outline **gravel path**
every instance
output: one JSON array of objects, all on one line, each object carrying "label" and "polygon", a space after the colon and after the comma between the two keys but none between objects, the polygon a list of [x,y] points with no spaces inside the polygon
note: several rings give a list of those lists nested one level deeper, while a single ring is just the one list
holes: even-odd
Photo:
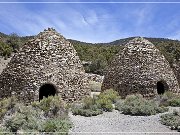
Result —
[{"label": "gravel path", "polygon": [[111,134],[115,135],[120,134],[130,135],[143,134],[149,135],[150,134],[157,135],[155,134],[167,135],[171,134],[172,135],[177,134],[175,135],[180,134],[180,133],[171,130],[167,127],[161,124],[159,120],[160,118],[160,114],[155,115],[151,116],[134,116],[124,115],[115,110],[112,112],[105,112],[101,115],[90,117],[85,117],[77,115],[77,116],[72,115],[72,113],[69,114],[71,121],[73,122],[74,126],[70,131],[70,135],[81,134],[95,134],[99,135],[101,134],[106,135],[106,134],[110,135]]}]

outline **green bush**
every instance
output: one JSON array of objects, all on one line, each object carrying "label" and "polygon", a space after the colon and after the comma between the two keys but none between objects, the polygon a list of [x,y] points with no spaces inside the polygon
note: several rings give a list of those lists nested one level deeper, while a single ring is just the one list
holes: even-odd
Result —
[{"label": "green bush", "polygon": [[92,109],[93,107],[96,103],[94,102],[96,102],[95,99],[96,98],[87,97],[83,99],[83,109]]},{"label": "green bush", "polygon": [[28,130],[21,130],[23,129],[19,130],[17,134],[20,135],[18,134],[27,135],[36,135],[40,134],[40,132],[36,130],[32,130],[26,129]]},{"label": "green bush", "polygon": [[61,98],[58,96],[50,96],[47,98],[43,98],[40,102],[36,101],[32,103],[32,106],[36,108],[40,108],[39,109],[44,111],[45,112],[45,116],[53,117],[57,115],[61,115],[61,116],[65,115],[66,117],[67,113],[67,109],[65,109],[65,105]]},{"label": "green bush", "polygon": [[108,89],[103,92],[99,94],[101,95],[99,95],[97,100],[96,102],[97,106],[103,110],[104,111],[112,111],[113,109],[113,105],[111,104],[115,103],[119,98],[120,100],[120,96],[118,94],[118,92],[117,92],[112,89]]},{"label": "green bush", "polygon": [[5,124],[6,128],[7,128],[12,132],[17,132],[17,131],[22,129],[25,130],[34,130],[41,131],[42,129],[42,125],[44,121],[45,117],[44,119],[43,114],[41,111],[33,109],[32,106],[25,106],[22,104],[17,104],[15,107],[15,109],[16,113],[9,119],[5,122]]},{"label": "green bush", "polygon": [[100,97],[96,102],[96,103],[98,107],[99,108],[103,110],[104,111],[111,112],[113,109],[112,101],[108,99]]},{"label": "green bush", "polygon": [[9,57],[11,54],[13,50],[11,46],[2,42],[0,42],[0,55],[3,56]]},{"label": "green bush", "polygon": [[0,108],[0,118],[1,118],[6,114],[7,110],[7,109]]},{"label": "green bush", "polygon": [[47,120],[43,126],[43,132],[61,132],[67,134],[69,130],[72,126],[72,124],[68,119],[56,118],[55,119],[51,119]]},{"label": "green bush", "polygon": [[81,101],[83,102],[81,103],[76,103],[72,105],[72,113],[75,115],[80,115],[88,117],[92,116],[96,116],[97,115],[102,114],[102,110],[98,108],[97,104],[96,103],[96,98],[87,97]]},{"label": "green bush", "polygon": [[120,99],[120,96],[117,95],[119,94],[111,89],[108,90],[107,90],[101,93],[100,95],[92,97],[86,97],[84,100],[83,99],[81,104],[77,104],[73,105],[72,109],[72,113],[75,115],[80,115],[89,117],[90,116],[95,116],[103,113],[103,111],[112,111],[113,109],[113,105],[111,105],[117,101],[117,99]]},{"label": "green bush", "polygon": [[67,111],[64,107],[64,103],[62,102],[61,98],[54,96],[56,97],[51,97],[45,98],[40,102],[33,102],[32,105],[25,106],[25,105],[17,103],[16,104],[13,109],[14,112],[10,118],[6,119],[4,126],[7,129],[11,132],[17,132],[15,133],[22,132],[22,134],[27,134],[24,132],[37,132],[32,134],[36,134],[40,132],[68,132],[69,128],[71,127],[71,123],[69,120]]},{"label": "green bush", "polygon": [[114,105],[116,105],[116,107],[114,107],[120,111],[122,111],[122,113],[131,115],[144,116],[153,115],[157,113],[161,113],[167,111],[168,109],[164,107],[159,107],[155,102],[151,100],[147,100],[142,97],[142,95],[131,95],[127,96],[125,100],[122,102],[118,102]]},{"label": "green bush", "polygon": [[105,99],[109,100],[113,103],[115,103],[119,98],[120,100],[120,97],[117,91],[115,91],[112,89],[108,89],[104,91],[105,92],[100,93],[99,98],[101,99]]},{"label": "green bush", "polygon": [[11,133],[8,129],[1,127],[0,128],[0,135],[13,135],[13,133]]},{"label": "green bush", "polygon": [[176,130],[180,131],[180,112],[174,111],[172,112],[174,113],[165,114],[161,116],[161,120],[160,120],[163,125],[169,126],[172,130]]},{"label": "green bush", "polygon": [[54,96],[56,97],[51,97],[45,98],[39,102],[34,102],[30,105],[26,106],[23,104],[18,103],[15,97],[4,99],[0,101],[0,117],[3,118],[3,117],[9,109],[11,111],[7,112],[11,114],[7,119],[6,117],[4,123],[0,129],[0,135],[5,133],[2,132],[10,132],[6,134],[11,134],[12,132],[26,134],[30,134],[24,132],[37,132],[35,133],[30,133],[32,134],[36,134],[40,132],[43,132],[50,131],[49,125],[54,122],[57,126],[55,130],[61,132],[68,132],[69,129],[71,124],[68,118],[67,111],[67,109],[65,109],[65,105],[62,101],[60,97]]},{"label": "green bush", "polygon": [[121,111],[121,109],[124,104],[124,100],[120,99],[121,100],[116,101],[115,105],[115,109]]},{"label": "green bush", "polygon": [[169,100],[169,105],[175,107],[180,107],[180,97],[172,99]]},{"label": "green bush", "polygon": [[159,97],[158,101],[160,106],[169,106],[180,107],[180,96],[177,95],[172,92],[168,91],[166,92],[161,96]]},{"label": "green bush", "polygon": [[0,107],[3,108],[9,109],[13,108],[17,100],[15,97],[9,97],[11,98],[6,98],[1,100],[0,103]]},{"label": "green bush", "polygon": [[72,111],[74,115],[79,115],[87,117],[96,116],[103,113],[104,112],[100,109],[93,109],[95,110],[90,109],[76,108],[74,109],[72,110],[74,111]]},{"label": "green bush", "polygon": [[172,99],[176,97],[177,97],[179,96],[174,93],[170,91],[168,91],[166,92],[162,95],[167,96],[168,99]]},{"label": "green bush", "polygon": [[0,119],[5,115],[7,111],[13,108],[17,100],[15,97],[9,97],[11,98],[6,98],[0,101]]}]

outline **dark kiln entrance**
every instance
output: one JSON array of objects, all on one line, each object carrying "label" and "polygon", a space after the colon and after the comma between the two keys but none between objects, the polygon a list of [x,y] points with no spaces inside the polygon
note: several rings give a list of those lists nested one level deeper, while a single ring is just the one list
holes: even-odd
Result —
[{"label": "dark kiln entrance", "polygon": [[43,85],[42,85],[39,90],[39,101],[43,99],[43,97],[54,96],[55,96],[55,95],[57,92],[56,88],[53,84],[47,83]]},{"label": "dark kiln entrance", "polygon": [[164,81],[158,81],[157,84],[157,93],[160,94],[164,94],[164,92],[168,90],[168,86],[166,82]]}]

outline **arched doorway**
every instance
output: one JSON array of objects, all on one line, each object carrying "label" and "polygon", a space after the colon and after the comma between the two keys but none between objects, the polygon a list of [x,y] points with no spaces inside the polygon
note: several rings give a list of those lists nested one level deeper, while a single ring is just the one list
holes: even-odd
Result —
[{"label": "arched doorway", "polygon": [[39,101],[43,99],[43,97],[54,96],[55,96],[56,92],[57,94],[57,89],[56,88],[53,84],[47,83],[45,84],[44,84],[40,87],[39,92]]},{"label": "arched doorway", "polygon": [[160,94],[164,94],[164,92],[168,90],[168,86],[166,82],[164,81],[158,81],[157,84],[157,93]]}]

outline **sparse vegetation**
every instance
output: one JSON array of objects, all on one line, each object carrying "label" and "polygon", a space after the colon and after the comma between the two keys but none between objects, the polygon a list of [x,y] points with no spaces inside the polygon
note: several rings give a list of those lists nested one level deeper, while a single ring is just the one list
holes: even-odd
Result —
[{"label": "sparse vegetation", "polygon": [[58,96],[50,96],[47,98],[45,98],[39,102],[37,101],[33,102],[32,105],[33,107],[38,108],[43,111],[44,111],[46,116],[52,117],[54,116],[61,115],[61,116],[67,113],[67,110],[65,109],[65,105],[61,98]]},{"label": "sparse vegetation", "polygon": [[[68,117],[68,112],[66,108],[65,110],[65,105],[61,99],[61,98],[57,96],[53,97],[49,96],[51,97],[45,98],[39,102],[33,102],[32,105],[25,106],[24,104],[20,103],[14,102],[13,98],[1,100],[1,106],[5,106],[3,107],[8,109],[6,110],[13,109],[13,111],[11,111],[11,117],[7,119],[5,119],[3,126],[0,130],[0,131],[5,132],[21,132],[25,135],[25,132],[37,132],[35,133],[44,132],[62,132],[65,134],[67,134],[72,125]],[[6,117],[6,113],[2,114]]]},{"label": "sparse vegetation", "polygon": [[180,98],[176,98],[169,100],[169,105],[175,107],[180,107]]},{"label": "sparse vegetation", "polygon": [[78,108],[74,108],[72,112],[73,112],[74,115],[79,115],[87,117],[96,116],[103,113],[103,111],[97,108],[93,109],[88,109]]},{"label": "sparse vegetation", "polygon": [[180,96],[173,93],[169,91],[165,92],[162,96],[160,96],[158,100],[158,104],[161,106],[167,106],[180,107]]},{"label": "sparse vegetation", "polygon": [[[73,45],[77,51],[78,55],[82,61],[86,61],[92,63],[90,64],[84,65],[84,67],[87,73],[93,73],[102,75],[104,72],[105,67],[109,64],[116,53],[123,49],[123,46],[130,40],[134,38],[135,37],[129,37],[131,38],[120,39],[112,42],[106,43],[95,43],[97,44],[82,42],[70,39],[69,40]],[[176,40],[172,40],[163,38],[145,38],[154,44],[159,49],[169,62],[171,66],[173,65],[174,61],[174,60],[179,61],[180,55],[180,41]],[[6,45],[5,50],[3,51],[0,48],[0,55],[4,55],[5,55],[9,56],[12,52],[17,52],[22,45],[28,40],[33,38],[33,36],[21,37],[20,37],[15,33],[8,35],[1,33],[0,32],[0,36],[3,38],[0,44],[1,47],[1,43]]]},{"label": "sparse vegetation", "polygon": [[0,119],[5,115],[7,111],[13,108],[16,102],[17,101],[15,97],[10,97],[12,98],[7,98],[0,101]]},{"label": "sparse vegetation", "polygon": [[99,109],[100,107],[103,111],[110,112],[114,109],[113,108],[111,100],[104,98],[101,98],[97,99],[96,103]]},{"label": "sparse vegetation", "polygon": [[100,95],[96,96],[92,97],[94,98],[89,97],[85,98],[82,102],[83,103],[75,104],[74,104],[73,108],[72,106],[72,111],[74,115],[80,115],[89,117],[91,116],[95,116],[101,114],[102,114],[103,111],[112,111],[113,109],[113,105],[112,105],[116,100],[120,98],[118,95],[118,93],[111,89],[108,90],[107,90],[103,92]]},{"label": "sparse vegetation", "polygon": [[43,122],[45,121],[45,117],[44,119],[43,114],[40,110],[36,110],[34,109],[30,106],[25,106],[22,104],[17,104],[15,107],[16,112],[15,113],[10,119],[5,122],[5,127],[9,129],[12,132],[17,132],[19,130],[28,130],[41,131],[42,129]]},{"label": "sparse vegetation", "polygon": [[165,125],[170,127],[172,130],[176,130],[180,131],[180,112],[174,110],[173,113],[165,114],[161,116],[161,123]]},{"label": "sparse vegetation", "polygon": [[82,61],[89,61],[92,63],[84,66],[86,72],[89,73],[93,73],[101,75],[103,75],[103,72],[108,63],[109,63],[114,55],[115,54],[123,47],[121,46],[117,46],[111,45],[107,43],[108,44],[96,44],[81,42],[74,40],[70,40],[71,44],[72,43],[76,50],[78,54],[78,55]]},{"label": "sparse vegetation", "polygon": [[112,111],[113,109],[113,108],[112,104],[115,103],[119,98],[120,100],[120,96],[118,96],[118,93],[112,89],[109,89],[101,93],[99,94],[101,95],[99,95],[97,100],[96,103],[99,108],[102,108],[103,111]]},{"label": "sparse vegetation", "polygon": [[0,128],[0,135],[12,135],[14,134],[10,132],[7,128],[1,127]]},{"label": "sparse vegetation", "polygon": [[58,132],[60,134],[68,134],[69,129],[72,127],[72,123],[67,119],[57,118],[53,119],[50,119],[45,122],[43,126],[43,132]]},{"label": "sparse vegetation", "polygon": [[1,42],[0,43],[0,55],[6,57],[4,58],[10,57],[13,50],[12,47],[5,43]]},{"label": "sparse vegetation", "polygon": [[[74,46],[79,56],[82,61],[91,61],[92,63],[88,65],[85,65],[85,68],[86,72],[94,73],[102,75],[106,66],[110,63],[115,54],[124,48],[122,47],[130,40],[134,38],[132,37],[129,38],[121,39],[108,43],[100,43],[96,44],[81,42],[74,40],[70,40],[70,41]],[[180,41],[176,40],[172,40],[163,38],[145,38],[154,44],[161,52],[166,58],[170,64],[172,66],[173,66],[174,60],[179,61],[180,55]]]},{"label": "sparse vegetation", "polygon": [[151,100],[147,100],[142,97],[142,95],[129,95],[129,97],[128,95],[124,101],[117,102],[115,105],[116,105],[116,109],[120,111],[122,111],[122,113],[130,115],[144,116],[153,115],[157,113],[161,113],[167,111],[168,109],[164,107],[159,107],[155,102]]},{"label": "sparse vegetation", "polygon": [[121,111],[121,109],[124,103],[124,99],[120,99],[116,101],[115,105],[115,109]]},{"label": "sparse vegetation", "polygon": [[82,103],[75,103],[72,107],[72,113],[75,115],[80,115],[88,117],[95,116],[101,114],[102,114],[102,110],[99,108],[98,107],[96,103],[96,99],[95,98],[87,97],[83,99]]},{"label": "sparse vegetation", "polygon": [[100,93],[99,98],[101,99],[105,99],[109,100],[114,103],[119,99],[121,98],[118,93],[119,92],[112,90],[114,89],[108,89],[104,91],[105,92]]}]

